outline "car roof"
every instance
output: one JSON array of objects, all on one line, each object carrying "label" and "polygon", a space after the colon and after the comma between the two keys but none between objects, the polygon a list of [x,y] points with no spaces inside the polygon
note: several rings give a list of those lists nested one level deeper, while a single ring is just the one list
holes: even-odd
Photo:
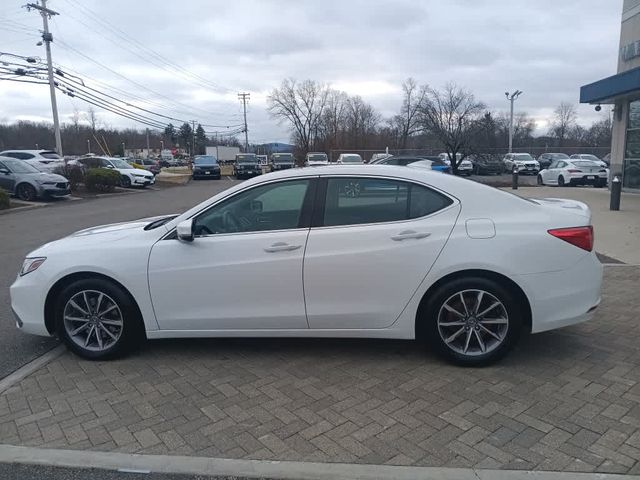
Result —
[{"label": "car roof", "polygon": [[53,150],[45,149],[8,149],[1,151],[0,154],[10,152],[19,152],[35,154],[48,153],[58,153]]}]

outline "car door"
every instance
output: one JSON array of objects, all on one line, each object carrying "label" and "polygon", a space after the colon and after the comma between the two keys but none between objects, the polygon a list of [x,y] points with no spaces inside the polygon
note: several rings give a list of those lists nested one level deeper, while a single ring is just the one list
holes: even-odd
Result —
[{"label": "car door", "polygon": [[4,169],[8,171],[8,173],[0,173],[0,188],[1,188],[10,192],[13,193],[15,182],[15,176],[8,167],[7,165],[0,161],[0,169]]},{"label": "car door", "polygon": [[244,190],[204,210],[193,218],[194,242],[179,241],[172,235],[154,244],[149,259],[148,274],[151,297],[159,328],[169,330],[227,330],[307,329],[302,282],[303,259],[308,233],[316,178],[304,178],[269,183]]},{"label": "car door", "polygon": [[338,176],[320,179],[318,198],[325,199],[316,206],[304,260],[304,287],[308,322],[311,329],[378,329],[387,327],[394,323],[430,269],[444,246],[453,227],[460,209],[458,201],[426,186],[386,177],[368,176],[357,177]]},{"label": "car door", "polygon": [[544,183],[547,184],[555,184],[557,181],[557,177],[556,168],[559,161],[557,160],[552,160],[548,168],[539,173],[542,175]]}]

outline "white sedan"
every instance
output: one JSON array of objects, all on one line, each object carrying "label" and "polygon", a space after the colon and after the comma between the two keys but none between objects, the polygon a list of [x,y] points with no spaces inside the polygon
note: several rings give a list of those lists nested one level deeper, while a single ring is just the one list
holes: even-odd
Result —
[{"label": "white sedan", "polygon": [[[59,336],[72,351],[85,358],[99,359],[120,355],[144,338],[195,337],[352,337],[420,339],[454,362],[476,366],[500,359],[524,333],[545,331],[588,320],[600,302],[602,267],[594,252],[590,210],[584,204],[569,200],[527,200],[491,187],[423,169],[389,166],[346,165],[286,170],[253,178],[218,194],[182,214],[90,228],[45,245],[28,254],[10,293],[17,326],[27,333]],[[350,194],[357,183],[359,195]]]},{"label": "white sedan", "polygon": [[600,188],[607,185],[609,172],[608,169],[595,162],[586,160],[562,159],[552,161],[550,167],[541,171],[538,175],[537,181],[539,185],[575,186],[578,185],[592,185]]}]

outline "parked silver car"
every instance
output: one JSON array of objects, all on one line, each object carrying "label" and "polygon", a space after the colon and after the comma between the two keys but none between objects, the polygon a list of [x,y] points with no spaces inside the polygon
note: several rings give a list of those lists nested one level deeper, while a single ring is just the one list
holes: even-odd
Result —
[{"label": "parked silver car", "polygon": [[59,197],[71,194],[69,181],[63,176],[56,174],[41,172],[26,162],[12,158],[0,156],[0,187],[22,200],[29,201],[39,198]]}]

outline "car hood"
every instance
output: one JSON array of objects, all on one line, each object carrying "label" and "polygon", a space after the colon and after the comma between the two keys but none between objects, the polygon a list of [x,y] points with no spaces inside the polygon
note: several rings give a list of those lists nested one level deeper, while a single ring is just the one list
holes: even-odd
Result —
[{"label": "car hood", "polygon": [[70,235],[70,237],[75,237],[100,234],[104,234],[124,231],[132,229],[141,228],[154,221],[170,216],[172,215],[160,215],[162,216],[149,217],[132,221],[109,224],[92,227],[78,231]]},{"label": "car hood", "polygon": [[193,167],[195,169],[201,168],[199,169],[206,168],[219,168],[219,164],[215,164],[211,163],[213,164],[194,164]]},{"label": "car hood", "polygon": [[51,173],[41,172],[37,173],[29,173],[17,174],[17,176],[26,177],[34,180],[41,183],[45,182],[65,183],[69,181],[64,177],[60,175]]},{"label": "car hood", "polygon": [[125,169],[127,168],[119,169],[117,169],[119,168],[113,169],[117,171],[121,174],[141,174],[148,177],[152,177],[153,176],[149,171],[142,169],[137,168],[131,169]]}]

